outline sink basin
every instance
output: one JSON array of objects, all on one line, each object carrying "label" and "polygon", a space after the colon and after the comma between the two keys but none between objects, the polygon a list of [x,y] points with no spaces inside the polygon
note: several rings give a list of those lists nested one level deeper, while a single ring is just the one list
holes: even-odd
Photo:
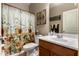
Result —
[{"label": "sink basin", "polygon": [[51,36],[47,35],[49,36],[44,36],[40,38],[50,40],[62,42],[71,42],[71,39],[73,42],[74,38],[65,36],[59,37],[56,35],[51,35],[53,36],[49,35]]},{"label": "sink basin", "polygon": [[53,38],[51,37],[52,40],[60,41],[65,42],[67,42],[67,39],[62,37],[63,38]]},{"label": "sink basin", "polygon": [[[46,36],[44,37],[48,39],[51,40],[60,41],[64,42],[68,42],[68,39],[70,38],[63,37],[59,38],[56,36]],[[49,38],[50,38],[51,39],[49,39]]]}]

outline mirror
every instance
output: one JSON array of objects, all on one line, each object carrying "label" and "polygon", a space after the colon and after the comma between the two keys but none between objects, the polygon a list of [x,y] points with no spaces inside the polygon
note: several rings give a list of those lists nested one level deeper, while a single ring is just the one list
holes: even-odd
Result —
[{"label": "mirror", "polygon": [[64,33],[73,34],[77,34],[78,32],[78,11],[77,6],[73,3],[59,3],[61,4],[57,3],[50,3],[49,7],[50,5],[49,10],[49,19],[50,17],[49,21],[49,25],[50,31],[53,31],[57,33]]},{"label": "mirror", "polygon": [[78,33],[78,9],[72,9],[74,10],[70,10],[63,12],[63,30],[65,33],[69,33],[74,34]]}]

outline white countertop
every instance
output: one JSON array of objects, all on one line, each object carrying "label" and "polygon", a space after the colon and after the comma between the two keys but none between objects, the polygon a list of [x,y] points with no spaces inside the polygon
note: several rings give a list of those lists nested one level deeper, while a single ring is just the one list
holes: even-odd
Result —
[{"label": "white countertop", "polygon": [[[77,36],[72,37],[72,36],[69,36],[69,35],[68,36],[63,36],[62,38],[57,38],[57,36],[56,35],[50,36],[50,35],[47,35],[47,36],[38,36],[37,38],[43,40],[50,42],[51,43],[57,44],[72,49],[78,50],[78,39]],[[69,36],[69,37],[68,36]]]}]

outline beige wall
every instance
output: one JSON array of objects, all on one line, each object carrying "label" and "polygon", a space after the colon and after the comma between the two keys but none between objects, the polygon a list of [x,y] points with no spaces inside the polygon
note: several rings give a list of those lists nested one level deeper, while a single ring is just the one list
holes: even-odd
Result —
[{"label": "beige wall", "polygon": [[9,5],[19,8],[23,10],[29,11],[29,4],[27,3],[6,3]]},{"label": "beige wall", "polygon": [[57,16],[57,15],[61,15],[61,20],[59,21],[53,21],[49,23],[51,24],[60,24],[60,32],[62,32],[63,26],[62,22],[63,20],[62,16],[63,18],[63,12],[69,10],[77,8],[77,6],[72,3],[65,3],[57,6],[53,6],[55,7],[50,8],[50,12],[49,13],[50,17]]},{"label": "beige wall", "polygon": [[38,25],[38,27],[36,24],[36,29],[38,29],[40,34],[44,34],[42,35],[48,34],[49,30],[49,4],[45,3],[36,3],[34,4],[35,3],[31,4],[29,8],[31,9],[29,9],[31,13],[32,12],[36,14],[38,12],[44,10],[42,9],[46,9],[46,24],[42,25]]}]

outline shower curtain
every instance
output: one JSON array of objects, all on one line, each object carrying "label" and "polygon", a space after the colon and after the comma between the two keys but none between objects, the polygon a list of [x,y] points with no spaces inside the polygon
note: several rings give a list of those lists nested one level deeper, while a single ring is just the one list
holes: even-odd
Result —
[{"label": "shower curtain", "polygon": [[35,32],[35,15],[26,11],[24,11],[20,9],[9,6],[5,4],[3,4],[2,7],[2,12],[1,10],[2,14],[2,20],[1,18],[2,22],[3,33],[3,37],[4,36],[8,34],[12,34],[15,33],[17,28],[19,28],[23,31],[21,32],[27,32],[30,26],[33,32]]}]

